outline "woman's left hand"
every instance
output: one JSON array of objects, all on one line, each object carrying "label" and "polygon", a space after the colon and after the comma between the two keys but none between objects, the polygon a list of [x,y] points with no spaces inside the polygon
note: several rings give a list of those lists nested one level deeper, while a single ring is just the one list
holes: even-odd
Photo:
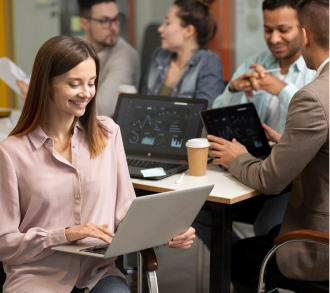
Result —
[{"label": "woman's left hand", "polygon": [[195,238],[195,229],[191,227],[187,230],[187,231],[174,237],[173,239],[166,244],[166,246],[173,248],[184,249],[189,249],[193,243],[193,241]]}]

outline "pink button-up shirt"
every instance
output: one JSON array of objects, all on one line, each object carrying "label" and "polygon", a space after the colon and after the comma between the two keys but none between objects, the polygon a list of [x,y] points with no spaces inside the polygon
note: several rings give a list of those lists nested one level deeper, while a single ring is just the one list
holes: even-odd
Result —
[{"label": "pink button-up shirt", "polygon": [[22,137],[11,136],[0,143],[0,259],[3,263],[7,277],[3,292],[70,292],[74,286],[91,290],[100,279],[106,276],[112,275],[123,276],[115,267],[114,258],[106,260],[53,251],[51,247],[67,242],[65,235],[65,228],[89,223],[102,224],[109,224],[109,231],[115,231],[125,215],[135,195],[129,175],[119,127],[108,117],[98,117],[111,131],[107,146],[98,157],[91,159],[87,138],[87,134],[83,127],[78,123],[74,129],[71,145],[72,151],[72,165],[55,151],[52,138],[48,137],[39,126],[32,132]]}]

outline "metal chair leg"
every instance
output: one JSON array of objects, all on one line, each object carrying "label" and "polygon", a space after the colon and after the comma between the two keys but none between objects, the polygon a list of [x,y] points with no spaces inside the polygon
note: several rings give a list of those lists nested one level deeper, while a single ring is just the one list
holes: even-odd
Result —
[{"label": "metal chair leg", "polygon": [[143,268],[142,257],[140,252],[137,252],[137,293],[143,293]]},{"label": "metal chair leg", "polygon": [[196,275],[197,273],[196,280],[196,288],[198,293],[203,293],[204,285],[204,245],[203,241],[199,238],[197,236],[196,240],[197,244],[197,270]]},{"label": "metal chair leg", "polygon": [[143,273],[143,268],[145,269],[148,282],[149,292],[150,293],[159,293],[158,288],[158,284],[156,271],[158,268],[158,264],[156,256],[154,251],[152,247],[148,249],[142,250],[138,252],[138,270],[137,291],[138,293],[142,293],[143,287],[142,280],[143,282],[143,276],[142,271]]},{"label": "metal chair leg", "polygon": [[149,288],[149,293],[159,293],[158,286],[157,276],[156,271],[148,272],[147,270],[146,275],[147,273],[147,277]]}]

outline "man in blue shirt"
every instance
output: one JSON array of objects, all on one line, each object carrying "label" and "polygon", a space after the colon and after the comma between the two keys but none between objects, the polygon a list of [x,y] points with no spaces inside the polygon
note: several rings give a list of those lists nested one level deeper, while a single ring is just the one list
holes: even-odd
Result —
[{"label": "man in blue shirt", "polygon": [[[294,94],[313,79],[316,71],[308,69],[302,56],[299,49],[298,18],[296,8],[297,0],[265,0],[262,5],[264,20],[264,37],[269,49],[266,51],[249,58],[242,64],[238,68],[232,77],[224,92],[214,101],[213,108],[223,107],[225,106],[250,102],[254,103],[261,120],[263,122],[281,134],[282,134],[285,127],[288,106]],[[265,73],[265,70],[275,69],[280,68],[280,71]]]}]

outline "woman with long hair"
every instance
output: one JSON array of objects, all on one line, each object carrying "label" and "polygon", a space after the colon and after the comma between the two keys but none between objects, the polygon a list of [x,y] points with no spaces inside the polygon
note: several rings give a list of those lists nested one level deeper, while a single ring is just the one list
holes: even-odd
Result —
[{"label": "woman with long hair", "polygon": [[[0,143],[0,258],[7,276],[3,292],[129,292],[127,282],[119,270],[115,267],[114,258],[106,259],[91,258],[53,251],[52,246],[77,241],[88,237],[97,238],[110,243],[116,229],[122,220],[135,196],[128,170],[119,127],[108,117],[96,117],[96,97],[99,69],[99,63],[95,50],[86,42],[73,36],[57,36],[47,41],[39,50],[35,60],[29,89],[20,120],[8,138]],[[194,237],[194,229],[190,228],[188,231],[169,243],[169,247],[190,248]]]}]

